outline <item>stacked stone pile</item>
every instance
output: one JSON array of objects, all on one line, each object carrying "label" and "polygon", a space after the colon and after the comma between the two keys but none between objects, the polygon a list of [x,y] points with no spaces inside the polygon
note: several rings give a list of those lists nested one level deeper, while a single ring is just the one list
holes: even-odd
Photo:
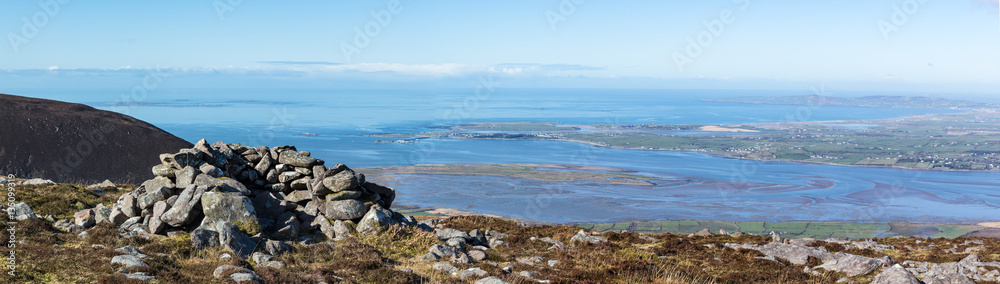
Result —
[{"label": "stacked stone pile", "polygon": [[310,157],[310,152],[298,151],[294,146],[256,147],[218,142],[210,145],[203,139],[191,148],[160,156],[161,164],[152,167],[153,178],[144,182],[136,190],[122,195],[112,207],[101,206],[81,211],[75,215],[75,225],[86,228],[102,222],[109,222],[133,234],[149,234],[172,235],[178,232],[192,232],[192,240],[196,247],[211,246],[219,244],[228,246],[245,259],[263,239],[276,240],[302,240],[306,236],[320,233],[337,241],[355,232],[371,233],[391,224],[417,225],[416,221],[389,210],[395,197],[394,189],[365,181],[365,176],[341,164],[328,167],[324,161]]}]

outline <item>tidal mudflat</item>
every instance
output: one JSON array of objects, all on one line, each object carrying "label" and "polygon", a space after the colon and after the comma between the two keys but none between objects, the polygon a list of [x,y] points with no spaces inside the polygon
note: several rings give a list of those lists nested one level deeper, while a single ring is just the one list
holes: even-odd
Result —
[{"label": "tidal mudflat", "polygon": [[[445,207],[485,214],[502,215],[542,222],[565,223],[589,223],[664,220],[712,220],[785,222],[789,221],[914,222],[966,223],[987,220],[989,216],[981,210],[962,210],[974,207],[991,212],[999,211],[996,205],[969,195],[946,197],[924,190],[880,182],[869,182],[864,185],[817,175],[802,176],[789,182],[745,182],[616,168],[543,165],[477,164],[449,164],[396,167],[365,168],[373,181],[408,190],[397,198],[399,203],[427,207]],[[954,181],[969,186],[974,183]],[[920,182],[942,182],[922,180]]]}]

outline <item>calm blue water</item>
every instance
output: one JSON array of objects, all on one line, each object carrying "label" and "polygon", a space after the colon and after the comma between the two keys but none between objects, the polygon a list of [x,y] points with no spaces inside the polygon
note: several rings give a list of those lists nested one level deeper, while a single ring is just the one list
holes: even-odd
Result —
[{"label": "calm blue water", "polygon": [[[573,124],[615,123],[722,124],[730,123],[875,119],[945,112],[940,110],[859,108],[820,106],[745,105],[701,102],[702,98],[773,95],[808,95],[809,92],[763,91],[596,90],[499,89],[489,96],[476,96],[472,88],[455,90],[374,91],[368,90],[252,90],[160,89],[129,107],[111,105],[124,92],[117,90],[86,90],[67,93],[62,90],[26,90],[14,93],[84,103],[103,109],[125,113],[151,123],[192,142],[202,138],[254,145],[293,145],[331,163],[344,163],[352,167],[389,166],[446,163],[544,163],[594,165],[633,169],[654,174],[676,175],[730,182],[771,183],[804,186],[818,180],[834,182],[832,188],[773,192],[762,188],[722,189],[717,186],[683,190],[666,187],[610,189],[576,184],[538,186],[524,181],[506,181],[484,178],[466,187],[467,177],[441,177],[388,181],[400,190],[399,203],[458,208],[552,222],[577,222],[637,219],[803,220],[912,221],[966,221],[995,220],[1000,213],[999,175],[993,173],[937,172],[745,161],[688,153],[609,149],[557,141],[494,141],[429,139],[413,145],[377,144],[367,134],[389,132],[417,132],[460,123],[494,121],[554,121]],[[304,131],[318,136],[303,136]]]}]

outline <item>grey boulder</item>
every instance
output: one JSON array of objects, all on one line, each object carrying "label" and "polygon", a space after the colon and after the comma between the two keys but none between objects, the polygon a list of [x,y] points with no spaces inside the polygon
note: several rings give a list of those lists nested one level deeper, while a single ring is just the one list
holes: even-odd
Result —
[{"label": "grey boulder", "polygon": [[280,152],[278,162],[281,164],[285,164],[290,165],[296,167],[303,167],[310,168],[315,165],[318,164],[319,160],[302,154],[302,153],[292,150],[285,150]]},{"label": "grey boulder", "polygon": [[13,205],[6,209],[7,214],[9,217],[20,221],[37,218],[37,217],[30,207],[26,203],[22,202]]},{"label": "grey boulder", "polygon": [[256,245],[252,240],[235,225],[224,221],[216,223],[216,230],[219,234],[220,245],[233,251],[240,258],[245,259],[250,256],[255,249]]},{"label": "grey boulder", "polygon": [[490,277],[483,278],[473,283],[476,284],[509,284],[508,282],[504,281],[498,277],[494,276],[490,276]]},{"label": "grey boulder", "polygon": [[357,229],[358,232],[364,234],[369,234],[383,230],[390,225],[394,224],[397,222],[392,218],[393,212],[383,208],[377,204],[375,204],[370,208],[366,214],[358,224]]},{"label": "grey boulder", "polygon": [[877,259],[850,254],[840,258],[828,261],[817,267],[825,269],[829,271],[841,272],[845,273],[848,277],[853,277],[868,274],[883,266],[882,262]]},{"label": "grey boulder", "polygon": [[111,264],[116,264],[124,266],[128,269],[141,268],[146,268],[150,266],[142,261],[139,257],[132,255],[120,255],[112,258]]},{"label": "grey boulder", "polygon": [[193,248],[197,250],[220,245],[221,242],[219,238],[219,234],[215,231],[206,229],[195,229],[191,234],[191,240]]},{"label": "grey boulder", "polygon": [[[255,210],[250,199],[244,196],[234,193],[212,192],[207,192],[202,195],[201,200],[202,209],[206,219],[210,220],[213,223],[225,222],[235,224],[241,224],[246,228],[252,228],[259,232],[259,223],[256,216]],[[254,230],[251,229],[251,234],[255,234]]]},{"label": "grey boulder", "polygon": [[586,233],[584,230],[580,230],[578,233],[571,238],[570,243],[573,244],[579,242],[579,243],[596,244],[607,242],[607,238],[596,236],[591,235]]},{"label": "grey boulder", "polygon": [[194,209],[201,206],[201,199],[207,188],[205,187],[190,185],[181,192],[171,208],[164,213],[160,218],[164,222],[175,227],[182,227],[191,223],[196,215],[197,215]]},{"label": "grey boulder", "polygon": [[873,278],[872,284],[923,284],[919,279],[904,268],[898,264],[897,264],[880,273]]},{"label": "grey boulder", "polygon": [[77,225],[83,227],[89,227],[93,226],[96,222],[95,214],[93,209],[86,209],[78,212],[74,214],[75,221],[73,222]]},{"label": "grey boulder", "polygon": [[330,219],[339,220],[349,220],[361,218],[367,213],[368,209],[363,203],[357,200],[338,200],[336,201],[332,201],[326,202],[325,206],[324,215]]}]

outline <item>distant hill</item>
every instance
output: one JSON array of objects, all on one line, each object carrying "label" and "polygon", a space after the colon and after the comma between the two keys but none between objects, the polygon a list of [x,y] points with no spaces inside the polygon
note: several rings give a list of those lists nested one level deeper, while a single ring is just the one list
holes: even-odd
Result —
[{"label": "distant hill", "polygon": [[118,183],[139,181],[151,175],[149,166],[159,163],[159,153],[174,152],[182,148],[191,148],[192,144],[150,124],[122,114],[100,110],[80,104],[0,94],[0,174],[13,174],[20,178],[38,177],[63,182],[96,182],[108,179]]},{"label": "distant hill", "polygon": [[880,108],[909,108],[932,109],[956,109],[971,110],[994,109],[1000,108],[998,104],[927,97],[893,96],[840,97],[820,96],[810,96],[738,97],[706,99],[702,101],[715,102],[761,104],[794,105],[827,106],[867,107]]}]

